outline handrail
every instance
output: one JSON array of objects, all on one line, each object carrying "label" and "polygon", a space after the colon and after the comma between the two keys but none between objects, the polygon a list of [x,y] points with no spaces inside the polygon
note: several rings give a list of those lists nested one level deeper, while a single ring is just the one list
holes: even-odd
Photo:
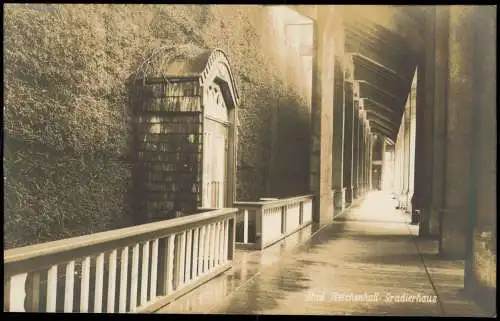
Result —
[{"label": "handrail", "polygon": [[[203,223],[207,223],[224,217],[234,215],[238,209],[235,208],[224,208],[208,212],[156,222],[91,234],[49,242],[42,243],[11,249],[4,251],[4,275],[8,276],[16,273],[19,268],[13,269],[10,267],[25,261],[32,260],[44,256],[43,262],[36,265],[36,270],[52,264],[48,262],[47,256],[64,256],[65,261],[91,254],[96,247],[99,247],[99,251],[104,251],[119,246],[124,246],[131,243],[151,238],[151,236],[160,237],[176,232],[182,229],[187,229]],[[63,255],[66,253],[78,250],[74,255]]]},{"label": "handrail", "polygon": [[312,207],[313,195],[301,195],[280,199],[262,200],[254,202],[235,202],[233,205],[239,209],[237,220],[236,235],[238,248],[254,249],[262,249],[271,245],[293,233],[312,223]]},{"label": "handrail", "polygon": [[[79,305],[78,312],[89,312],[89,307],[94,312],[123,312],[152,311],[170,302],[186,292],[231,267],[234,254],[235,236],[236,208],[225,208],[221,209],[201,209],[207,212],[147,224],[11,249],[4,252],[4,310],[20,312],[28,310],[54,312],[58,311],[73,312],[75,307]],[[81,282],[76,280],[77,268],[81,273]],[[89,300],[94,302],[94,306],[89,306]],[[48,287],[43,292],[41,287]],[[79,298],[73,294],[80,293]],[[44,274],[47,281],[42,280]]]},{"label": "handrail", "polygon": [[274,200],[258,201],[242,201],[234,202],[234,205],[239,208],[243,206],[254,207],[264,206],[269,207],[281,206],[286,204],[295,202],[302,199],[312,198],[314,194],[308,194],[306,195],[302,195],[286,198]]}]

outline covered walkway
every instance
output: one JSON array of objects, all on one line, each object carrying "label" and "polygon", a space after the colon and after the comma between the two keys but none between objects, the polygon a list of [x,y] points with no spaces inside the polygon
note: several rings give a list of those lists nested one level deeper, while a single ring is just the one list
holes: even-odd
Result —
[{"label": "covered walkway", "polygon": [[395,201],[385,192],[372,192],[346,210],[344,214],[332,223],[319,228],[315,226],[306,228],[283,241],[260,252],[237,251],[233,268],[156,312],[165,313],[283,314],[380,315],[478,316],[485,315],[478,306],[462,296],[464,261],[438,259],[438,240],[416,238],[418,228],[409,224],[408,216],[395,209]]}]

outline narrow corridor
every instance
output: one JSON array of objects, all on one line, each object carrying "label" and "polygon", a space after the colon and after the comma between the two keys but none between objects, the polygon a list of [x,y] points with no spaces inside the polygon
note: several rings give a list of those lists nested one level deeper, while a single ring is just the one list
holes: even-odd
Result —
[{"label": "narrow corridor", "polygon": [[[260,254],[239,251],[240,261],[243,255],[248,256],[244,263],[236,263],[233,268],[160,311],[166,313],[282,314],[383,315],[461,315],[474,316],[482,314],[480,309],[460,293],[463,283],[463,261],[446,261],[437,257],[437,240],[417,238],[418,227],[410,225],[408,217],[395,209],[395,202],[389,195],[382,192],[373,192],[347,210],[344,215],[315,233],[304,243],[304,233],[311,233],[311,227],[293,240],[286,240],[288,250],[284,250],[283,244],[279,244]],[[245,277],[241,276],[245,268]]]}]

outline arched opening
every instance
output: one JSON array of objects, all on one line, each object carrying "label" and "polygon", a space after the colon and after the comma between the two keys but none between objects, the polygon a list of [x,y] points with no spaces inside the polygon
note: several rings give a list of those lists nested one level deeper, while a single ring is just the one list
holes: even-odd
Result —
[{"label": "arched opening", "polygon": [[161,67],[162,73],[136,80],[136,93],[134,101],[134,120],[137,151],[135,184],[140,204],[138,208],[139,221],[154,221],[194,214],[209,208],[231,207],[235,196],[235,175],[237,132],[237,108],[239,98],[227,57],[220,49],[188,55],[179,55],[167,60]]}]

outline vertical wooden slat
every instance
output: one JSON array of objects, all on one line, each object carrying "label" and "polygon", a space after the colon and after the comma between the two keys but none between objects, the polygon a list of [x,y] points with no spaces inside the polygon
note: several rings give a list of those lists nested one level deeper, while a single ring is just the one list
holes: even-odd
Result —
[{"label": "vertical wooden slat", "polygon": [[236,221],[233,217],[232,219],[228,219],[228,244],[229,242],[228,251],[228,259],[233,261],[235,252],[236,228]]},{"label": "vertical wooden slat", "polygon": [[216,225],[216,239],[215,258],[215,264],[213,265],[218,266],[216,265],[220,264],[221,258],[220,252],[222,247],[222,242],[221,244],[222,239],[221,234],[222,229],[221,222],[217,222]]},{"label": "vertical wooden slat", "polygon": [[199,244],[199,238],[200,228],[196,228],[195,230],[194,228],[193,243],[193,254],[192,273],[192,277],[195,281],[196,280],[198,276],[198,268]]},{"label": "vertical wooden slat", "polygon": [[176,235],[170,235],[166,241],[168,240],[167,245],[167,254],[165,267],[166,271],[164,272],[166,276],[165,279],[166,279],[165,294],[169,294],[173,291],[174,259],[175,241]]},{"label": "vertical wooden slat", "polygon": [[40,289],[41,291],[40,284],[40,272],[33,272],[31,276],[32,280],[32,293],[30,305],[30,311],[33,312],[39,312],[40,310]]},{"label": "vertical wooden slat", "polygon": [[220,222],[221,228],[220,235],[221,241],[220,239],[219,261],[221,264],[225,263],[225,259],[224,255],[225,251],[224,252],[225,246],[225,218],[224,220]]},{"label": "vertical wooden slat", "polygon": [[26,294],[25,289],[25,285],[28,274],[23,272],[22,274],[18,274],[11,277],[9,283],[9,312],[25,312],[25,303],[24,305]]},{"label": "vertical wooden slat", "polygon": [[150,300],[152,300],[156,298],[157,287],[157,283],[158,261],[158,247],[159,241],[160,240],[156,239],[152,242],[151,264],[151,271],[150,292]]},{"label": "vertical wooden slat", "polygon": [[82,261],[82,274],[81,285],[80,308],[80,312],[88,312],[89,301],[89,297],[90,275],[90,257],[85,257]]},{"label": "vertical wooden slat", "polygon": [[205,240],[206,234],[206,227],[202,226],[200,230],[199,242],[200,242],[199,254],[198,271],[198,275],[203,275],[204,273],[205,258],[205,254],[206,248],[205,250],[206,244]]},{"label": "vertical wooden slat", "polygon": [[219,226],[217,221],[215,224],[214,222],[214,245],[212,253],[213,253],[213,258],[212,265],[214,268],[217,264],[218,256],[218,252],[219,230]]},{"label": "vertical wooden slat", "polygon": [[246,208],[243,212],[243,241],[244,243],[248,243],[248,211]]},{"label": "vertical wooden slat", "polygon": [[131,280],[130,278],[131,285],[130,304],[129,311],[134,312],[137,306],[137,300],[138,280],[139,258],[139,244],[135,244],[133,248],[132,257],[132,269]]},{"label": "vertical wooden slat", "polygon": [[192,261],[191,257],[192,245],[192,231],[190,228],[186,233],[186,245],[185,266],[185,275],[184,279],[185,283],[188,283],[191,279]]},{"label": "vertical wooden slat", "polygon": [[212,229],[212,225],[210,224],[206,226],[205,245],[205,256],[204,269],[204,273],[207,273],[210,269],[210,258],[211,260],[210,254],[212,243],[211,245]]},{"label": "vertical wooden slat", "polygon": [[218,249],[219,253],[219,264],[222,264],[224,260],[223,256],[224,242],[224,221],[220,221],[219,224],[220,227],[219,232],[219,245]]},{"label": "vertical wooden slat", "polygon": [[224,243],[223,254],[224,262],[225,264],[228,260],[228,230],[229,226],[228,223],[228,219],[225,219],[224,222]]},{"label": "vertical wooden slat", "polygon": [[112,313],[114,312],[115,306],[115,298],[116,280],[117,250],[115,249],[110,253],[109,260],[108,286],[107,303],[107,312]]},{"label": "vertical wooden slat", "polygon": [[185,231],[181,233],[180,240],[179,262],[179,273],[178,275],[179,285],[183,285],[184,283],[184,271],[185,267],[186,245],[186,233]]},{"label": "vertical wooden slat", "polygon": [[210,271],[214,268],[215,264],[215,258],[216,248],[217,244],[215,244],[217,233],[217,226],[214,222],[214,224],[212,224],[212,238],[210,242],[211,246],[210,257]]},{"label": "vertical wooden slat", "polygon": [[99,313],[102,312],[103,297],[104,275],[104,253],[101,253],[97,256],[96,261],[96,272],[95,287],[94,310],[95,313]]},{"label": "vertical wooden slat", "polygon": [[66,264],[65,286],[64,309],[64,312],[73,312],[73,299],[74,283],[75,263],[76,262],[72,261]]},{"label": "vertical wooden slat", "polygon": [[54,266],[51,266],[48,272],[47,283],[47,302],[46,311],[49,312],[54,312],[56,311],[57,289],[57,265],[52,265]]},{"label": "vertical wooden slat", "polygon": [[128,270],[128,253],[129,249],[128,247],[124,247],[121,251],[120,276],[120,283],[119,308],[119,312],[121,313],[125,313],[126,311],[127,293],[127,288],[128,282],[127,284]]},{"label": "vertical wooden slat", "polygon": [[149,241],[146,242],[142,244],[142,263],[141,284],[140,301],[140,305],[143,306],[147,301],[147,289],[149,273],[148,269],[149,263]]}]

